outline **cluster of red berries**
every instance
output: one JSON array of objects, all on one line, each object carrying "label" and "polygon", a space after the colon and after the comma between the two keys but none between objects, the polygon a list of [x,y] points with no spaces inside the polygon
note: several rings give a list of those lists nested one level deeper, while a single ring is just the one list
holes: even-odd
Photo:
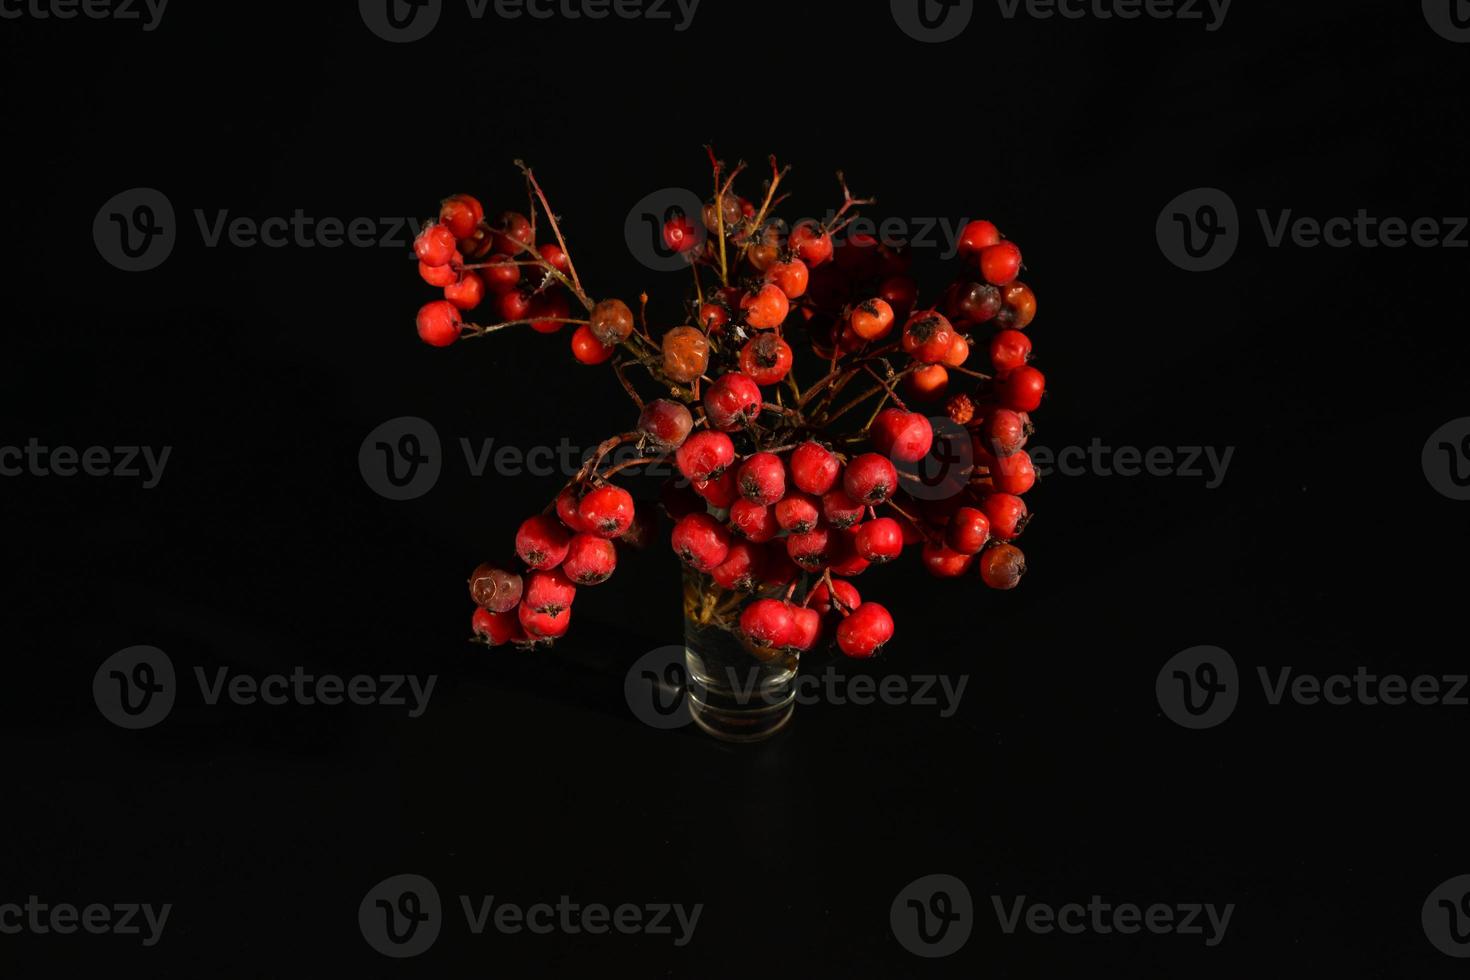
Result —
[{"label": "cluster of red berries", "polygon": [[[525,520],[515,538],[520,570],[484,565],[471,578],[475,634],[489,644],[549,642],[565,634],[577,588],[605,582],[617,565],[616,541],[639,543],[648,537],[647,515],[610,478],[633,467],[671,458],[682,478],[668,483],[661,503],[673,522],[672,549],[708,591],[736,601],[706,604],[729,612],[722,622],[760,659],[810,651],[829,636],[848,657],[872,658],[894,637],[894,620],[884,605],[864,600],[851,580],[915,547],[925,568],[938,578],[974,575],[994,590],[1015,589],[1027,567],[1016,543],[1031,517],[1023,497],[1037,480],[1025,447],[1045,389],[1026,330],[1036,315],[1036,295],[1021,281],[1022,251],[987,221],[972,221],[960,236],[962,271],[936,304],[921,307],[907,252],[860,234],[842,235],[858,202],[843,185],[845,203],[828,224],[804,223],[784,235],[769,214],[785,172],[775,167],[760,206],[733,193],[734,176],[712,157],[717,191],[700,216],[708,236],[699,236],[690,216],[675,215],[664,227],[665,242],[688,256],[699,284],[685,321],[655,337],[620,300],[592,301],[569,261],[529,260],[543,278],[528,296],[561,296],[560,321],[576,322],[606,354],[641,410],[635,429],[605,442],[543,514]],[[472,198],[452,197],[418,249],[425,278],[446,265],[463,279],[487,253],[501,267],[535,242],[531,218],[486,224]],[[916,469],[932,458],[937,436],[930,417],[905,405],[904,396],[920,402],[946,398],[945,414],[968,432],[974,463],[945,477],[946,493],[918,492]],[[644,401],[622,372],[640,364],[669,396]],[[797,340],[826,371],[805,389],[795,379]],[[448,312],[437,302],[420,313],[420,334],[431,343],[448,335],[432,328]],[[525,171],[558,241],[554,255],[565,257],[564,240],[532,174]],[[634,442],[640,458],[603,470],[610,451]],[[989,374],[967,366],[976,347],[987,352]],[[587,309],[586,319],[571,320],[569,296]],[[446,292],[457,331],[460,305]],[[524,321],[509,316],[485,332]]]}]

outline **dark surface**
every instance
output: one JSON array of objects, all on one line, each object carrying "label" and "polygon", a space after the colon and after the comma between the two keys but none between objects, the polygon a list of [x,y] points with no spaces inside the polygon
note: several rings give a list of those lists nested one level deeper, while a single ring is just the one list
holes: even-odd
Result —
[{"label": "dark surface", "polygon": [[[1466,250],[1267,248],[1254,211],[1413,217],[1464,214],[1466,48],[1435,36],[1415,4],[1239,5],[1218,32],[1175,22],[1003,20],[986,4],[964,38],[934,48],[907,40],[885,10],[706,0],[688,33],[651,23],[473,22],[457,7],[429,40],[393,47],[369,35],[355,11],[214,4],[171,7],[156,32],[110,22],[2,21],[10,242],[3,288],[7,346],[3,444],[173,446],[163,481],[3,479],[10,572],[3,716],[7,763],[0,904],[34,894],[52,902],[172,902],[176,908],[156,949],[122,937],[0,936],[5,975],[38,976],[103,964],[162,975],[517,975],[537,964],[567,976],[1090,975],[1448,976],[1459,967],[1425,940],[1419,906],[1441,881],[1470,871],[1461,807],[1466,707],[1266,706],[1254,669],[1461,674],[1466,510],[1428,485],[1419,458],[1426,438],[1465,411]],[[805,705],[779,740],[746,749],[642,726],[624,704],[623,673],[640,654],[679,639],[677,566],[661,545],[579,600],[572,637],[538,657],[467,648],[464,576],[557,488],[557,479],[471,477],[456,441],[589,446],[632,421],[611,374],[573,366],[561,339],[516,332],[438,352],[414,339],[411,314],[429,293],[397,249],[204,248],[192,215],[424,216],[444,194],[466,189],[498,209],[525,205],[513,158],[537,166],[593,292],[680,294],[686,279],[641,270],[621,240],[630,204],[660,186],[705,186],[704,141],[732,160],[776,153],[795,166],[793,213],[825,213],[841,166],[882,215],[990,216],[1022,243],[1042,311],[1032,332],[1053,390],[1039,420],[1045,446],[1235,447],[1227,479],[1056,477],[1035,492],[1025,586],[1009,596],[926,579],[914,563],[863,582],[896,613],[898,640],[871,673],[969,675],[960,709]],[[208,706],[189,693],[159,727],[126,733],[103,719],[89,693],[99,663],[134,643],[162,647],[181,671],[437,674],[430,709]],[[651,936],[467,936],[453,895],[516,901],[705,904],[690,946]],[[1223,944],[1176,936],[1005,935],[989,897],[1084,903],[1095,893],[1115,902],[1236,904]],[[355,910],[375,882],[411,871],[436,882],[452,917],[432,951],[403,963],[381,958],[362,940]],[[1166,201],[1199,185],[1227,189],[1245,216],[1245,242],[1223,270],[1191,276],[1161,256],[1153,226]],[[181,215],[180,245],[159,270],[128,275],[103,262],[88,235],[101,202],[135,185],[163,189]],[[1200,643],[1225,647],[1249,679],[1236,716],[1212,731],[1186,732],[1161,713],[1153,683],[1166,659]],[[406,414],[433,421],[448,451],[440,484],[421,500],[395,504],[371,493],[357,470],[358,444],[380,422]],[[894,941],[888,907],[905,884],[935,872],[959,876],[975,898],[975,934],[954,958],[925,962]],[[919,255],[928,282],[944,281],[937,257]]]}]

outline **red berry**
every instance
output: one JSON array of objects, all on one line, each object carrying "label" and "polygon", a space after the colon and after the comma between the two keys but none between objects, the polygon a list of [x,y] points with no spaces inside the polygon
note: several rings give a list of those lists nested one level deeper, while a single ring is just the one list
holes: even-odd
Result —
[{"label": "red berry", "polygon": [[995,489],[1003,493],[1019,496],[1026,494],[1035,486],[1037,475],[1032,460],[1027,452],[1020,451],[1010,456],[999,459],[990,468],[990,477]]},{"label": "red berry", "polygon": [[959,255],[968,262],[978,262],[978,258],[983,250],[1000,242],[1000,233],[994,224],[988,221],[976,220],[966,225],[959,238]]},{"label": "red berry", "polygon": [[569,257],[561,247],[553,243],[546,243],[538,246],[538,252],[542,259],[558,271],[564,273],[569,272],[571,266]]},{"label": "red berry", "polygon": [[932,425],[925,416],[895,408],[886,408],[877,416],[870,431],[870,437],[875,448],[881,453],[898,462],[914,463],[928,455],[933,444],[934,435]]},{"label": "red berry", "polygon": [[942,364],[933,364],[922,368],[905,378],[905,387],[910,397],[919,401],[936,401],[947,392],[949,381],[949,373]]},{"label": "red berry", "polygon": [[749,604],[741,613],[739,623],[741,631],[750,642],[759,647],[774,648],[787,647],[797,637],[795,624],[791,609],[787,604],[775,599],[759,599]]},{"label": "red berry", "polygon": [[974,560],[972,555],[964,554],[953,550],[936,538],[925,543],[922,553],[922,559],[926,568],[932,576],[942,578],[956,578],[962,576],[970,567]]},{"label": "red berry", "polygon": [[808,572],[819,572],[827,566],[831,559],[831,543],[828,530],[820,526],[804,532],[791,534],[787,538],[787,552],[793,562]]},{"label": "red berry", "polygon": [[797,226],[792,232],[789,241],[790,246],[809,267],[815,268],[829,261],[833,257],[834,245],[831,235],[815,224],[805,223]]},{"label": "red berry", "polygon": [[858,527],[846,529],[834,530],[830,536],[828,567],[833,574],[848,577],[855,577],[865,572],[871,564],[869,560],[858,552],[856,541]]},{"label": "red berry", "polygon": [[963,555],[974,555],[980,552],[988,542],[990,537],[990,528],[989,519],[983,511],[972,507],[961,507],[953,515],[948,524],[946,535],[946,544],[953,551]]},{"label": "red berry", "polygon": [[446,287],[458,281],[460,273],[452,263],[439,266],[430,266],[420,260],[418,267],[421,278],[430,285],[441,288]]},{"label": "red berry", "polygon": [[763,398],[758,385],[748,375],[738,372],[731,372],[721,376],[706,389],[703,402],[711,426],[722,432],[735,431],[754,421],[760,414]]},{"label": "red berry", "polygon": [[821,497],[823,516],[830,525],[838,529],[850,528],[862,520],[866,506],[854,500],[848,492],[841,488],[836,488]]},{"label": "red berry", "polygon": [[761,544],[773,539],[781,529],[773,509],[745,499],[734,501],[730,509],[730,523],[734,531],[752,543]]},{"label": "red berry", "polygon": [[855,307],[849,315],[848,323],[855,335],[866,341],[876,341],[890,334],[895,322],[895,311],[890,303],[880,298],[867,300]]},{"label": "red berry", "polygon": [[483,208],[478,200],[468,194],[456,194],[444,200],[441,205],[440,220],[457,239],[466,239],[474,235],[484,216]]},{"label": "red berry", "polygon": [[1000,544],[986,550],[981,556],[978,564],[981,577],[988,587],[999,590],[1010,590],[1016,588],[1027,570],[1024,554],[1019,548],[1006,544]]},{"label": "red berry", "polygon": [[574,358],[580,363],[587,365],[596,365],[604,363],[610,359],[615,352],[614,348],[606,346],[595,336],[588,325],[582,324],[574,331],[571,341],[571,347]]},{"label": "red berry", "polygon": [[968,360],[970,353],[970,344],[963,335],[956,333],[949,351],[945,356],[942,363],[954,367],[961,367]]},{"label": "red berry", "polygon": [[561,567],[561,571],[575,584],[588,586],[600,584],[608,580],[616,570],[617,556],[616,547],[610,540],[591,534],[582,533],[573,537],[569,545],[568,554]]},{"label": "red berry", "polygon": [[1012,494],[997,493],[986,496],[981,502],[981,508],[989,520],[992,534],[998,540],[1008,542],[1020,536],[1031,518],[1024,500]]},{"label": "red berry", "polygon": [[912,315],[903,328],[902,349],[917,361],[927,364],[936,364],[943,361],[953,346],[956,334],[950,322],[943,316],[935,312],[920,312]]},{"label": "red berry", "polygon": [[485,295],[484,281],[472,271],[465,271],[456,281],[444,288],[444,298],[463,311],[472,310],[479,306]]},{"label": "red berry", "polygon": [[571,606],[576,594],[576,586],[561,568],[551,570],[531,572],[528,577],[522,605],[530,608],[536,612],[556,615]]},{"label": "red berry", "polygon": [[1031,289],[1022,283],[1014,282],[1006,287],[1003,295],[1004,305],[997,316],[997,324],[1003,328],[1023,330],[1034,320],[1037,309],[1036,297]]},{"label": "red berry", "polygon": [[420,261],[429,266],[442,266],[447,265],[458,256],[457,241],[451,230],[441,223],[435,223],[427,226],[419,233],[414,244],[415,251]]},{"label": "red berry", "polygon": [[539,612],[524,603],[519,608],[519,617],[521,625],[530,638],[538,640],[553,640],[565,635],[569,627],[571,611],[569,606],[554,614]]},{"label": "red berry", "polygon": [[898,475],[893,463],[885,457],[874,453],[866,453],[851,461],[844,474],[843,489],[852,501],[868,505],[876,505],[885,502],[893,495],[898,485]]},{"label": "red berry", "polygon": [[902,528],[896,520],[884,517],[865,522],[856,529],[855,546],[858,554],[868,561],[878,565],[899,558],[904,548],[904,537]]},{"label": "red berry", "polygon": [[684,444],[693,428],[694,421],[689,409],[682,403],[665,398],[647,402],[640,415],[636,429],[659,449],[666,451],[673,450]]},{"label": "red berry", "polygon": [[805,493],[820,496],[829,492],[836,483],[841,473],[841,463],[833,453],[814,441],[809,441],[797,447],[790,456],[790,465],[792,481],[797,488]]},{"label": "red berry", "polygon": [[756,547],[747,541],[735,540],[730,543],[727,555],[724,561],[714,568],[709,573],[717,585],[724,589],[734,591],[754,591],[759,580],[761,563],[764,556],[764,550]]},{"label": "red berry", "polygon": [[664,243],[672,251],[680,253],[688,251],[698,246],[700,239],[699,230],[692,220],[681,213],[667,220],[663,226],[662,233]]},{"label": "red berry", "polygon": [[809,281],[809,267],[802,261],[798,259],[790,262],[778,263],[770,266],[766,271],[766,281],[779,287],[788,299],[793,300],[801,297],[807,292]]},{"label": "red berry", "polygon": [[475,609],[472,619],[472,630],[476,636],[489,646],[496,647],[512,642],[525,642],[526,636],[514,606],[510,611],[496,613],[484,608]]},{"label": "red berry", "polygon": [[819,501],[814,496],[799,492],[792,492],[774,506],[775,519],[781,528],[792,533],[802,533],[812,530],[820,523],[822,515]]},{"label": "red berry", "polygon": [[1024,415],[1008,409],[996,409],[989,414],[980,430],[981,446],[996,457],[1001,458],[1012,455],[1024,448],[1029,438],[1029,423]]},{"label": "red berry", "polygon": [[702,431],[688,438],[675,454],[676,464],[682,475],[692,482],[705,482],[721,474],[734,463],[736,455],[734,445],[729,436],[720,432]]},{"label": "red berry", "polygon": [[532,298],[527,316],[532,320],[531,326],[536,332],[550,334],[559,332],[565,324],[564,322],[570,315],[570,307],[567,298],[560,294],[543,295]]},{"label": "red berry", "polygon": [[417,315],[416,325],[418,334],[421,340],[434,347],[447,347],[459,339],[462,329],[462,319],[459,309],[447,300],[431,301],[422,307]]},{"label": "red berry", "polygon": [[581,495],[576,487],[567,487],[558,494],[555,503],[555,507],[559,518],[566,527],[577,533],[590,533],[590,529],[582,520],[579,513]]},{"label": "red berry", "polygon": [[758,290],[745,296],[740,305],[745,317],[745,322],[753,329],[773,329],[781,325],[788,316],[790,308],[789,300],[781,288],[773,284],[767,283]]},{"label": "red berry", "polygon": [[605,486],[594,490],[583,497],[579,505],[579,517],[590,532],[604,538],[615,538],[626,532],[633,523],[635,508],[632,496],[624,489],[614,486]]},{"label": "red berry", "polygon": [[727,559],[731,540],[725,528],[707,514],[694,513],[686,516],[677,523],[672,534],[673,549],[687,565],[701,572],[709,572]]},{"label": "red berry", "polygon": [[1009,373],[998,383],[996,393],[999,400],[1006,407],[1019,412],[1031,412],[1039,408],[1045,391],[1045,376],[1038,370],[1029,366],[1023,366]]},{"label": "red berry", "polygon": [[537,515],[526,520],[521,526],[516,536],[516,552],[523,562],[534,570],[548,570],[560,565],[567,555],[571,534],[556,520],[547,516]]},{"label": "red berry", "polygon": [[804,607],[794,606],[790,608],[793,621],[792,637],[788,646],[801,652],[808,652],[816,646],[821,636],[822,622],[821,615],[815,610]]},{"label": "red berry", "polygon": [[[851,612],[863,603],[858,589],[845,579],[833,577],[833,590],[829,590],[825,581],[820,582],[812,589],[806,605],[824,616],[836,610],[840,612]],[[834,591],[836,598],[835,605],[833,599]]]},{"label": "red berry", "polygon": [[501,254],[515,255],[529,249],[534,244],[534,232],[529,220],[524,215],[513,212],[504,212],[497,220],[494,229],[495,250]]},{"label": "red berry", "polygon": [[760,574],[760,587],[780,590],[788,589],[800,576],[801,571],[789,558],[783,540],[774,540],[762,546],[765,553],[762,563],[762,570]]},{"label": "red berry", "polygon": [[502,295],[515,289],[521,280],[521,269],[510,256],[496,254],[490,257],[478,271],[492,293]]},{"label": "red berry", "polygon": [[700,308],[697,314],[697,321],[706,332],[717,333],[729,322],[730,315],[727,309],[718,303],[706,302]]},{"label": "red berry", "polygon": [[738,473],[739,491],[744,498],[755,503],[769,506],[775,504],[786,495],[785,467],[780,458],[770,453],[758,453],[749,457],[741,466]]},{"label": "red berry", "polygon": [[895,629],[891,615],[883,606],[868,601],[860,606],[840,623],[837,629],[838,645],[844,654],[854,659],[868,659],[876,656],[893,637]]},{"label": "red berry", "polygon": [[501,569],[487,563],[477,567],[469,579],[469,588],[472,600],[482,607],[494,613],[510,612],[520,601],[524,586],[522,577],[518,574]]},{"label": "red berry", "polygon": [[740,370],[762,387],[779,383],[787,377],[793,365],[793,351],[783,338],[770,331],[758,334],[744,345],[740,352],[739,359]]},{"label": "red berry", "polygon": [[1019,274],[1022,263],[1022,255],[1020,250],[1013,242],[1003,241],[986,248],[980,252],[979,259],[980,270],[987,281],[997,286],[1004,286],[1014,281]]},{"label": "red berry", "polygon": [[991,340],[989,349],[992,364],[996,372],[1003,375],[1026,365],[1032,354],[1032,342],[1027,335],[1013,329],[998,331]]},{"label": "red berry", "polygon": [[691,487],[710,504],[719,509],[726,509],[732,506],[740,497],[739,483],[734,470],[727,470],[710,481],[694,482]]},{"label": "red berry", "polygon": [[514,289],[500,295],[499,310],[502,320],[508,322],[519,322],[525,320],[531,312],[532,306],[532,297],[527,293],[519,289]]}]

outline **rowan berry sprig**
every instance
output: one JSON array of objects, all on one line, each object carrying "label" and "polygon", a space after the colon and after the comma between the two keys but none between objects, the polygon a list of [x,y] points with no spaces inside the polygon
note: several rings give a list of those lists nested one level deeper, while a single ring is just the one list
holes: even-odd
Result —
[{"label": "rowan berry sprig", "polygon": [[[448,198],[414,243],[422,278],[445,296],[419,310],[418,335],[434,347],[522,326],[550,335],[571,324],[573,358],[586,365],[608,364],[639,412],[635,429],[604,441],[541,514],[525,519],[515,537],[516,563],[481,565],[470,579],[476,637],[484,643],[534,646],[565,635],[576,590],[605,582],[616,570],[619,543],[640,547],[650,536],[654,518],[612,479],[670,459],[683,479],[667,483],[662,504],[672,521],[672,549],[692,571],[684,608],[691,621],[730,630],[762,662],[814,650],[827,635],[850,657],[875,657],[894,635],[894,619],[882,605],[863,599],[850,580],[914,547],[932,576],[955,579],[973,571],[993,589],[1014,589],[1027,569],[1015,544],[1031,517],[1023,498],[1037,480],[1026,446],[1045,388],[1026,329],[1036,317],[1036,295],[1020,280],[1022,251],[987,220],[970,222],[960,237],[961,272],[935,304],[921,308],[908,252],[849,229],[872,199],[858,198],[839,172],[842,203],[826,222],[805,221],[788,230],[775,216],[789,171],[772,158],[758,207],[734,189],[745,163],[728,168],[709,147],[713,193],[698,215],[674,214],[661,229],[666,246],[687,258],[694,280],[686,321],[657,333],[648,326],[648,295],[638,295],[639,315],[618,298],[595,300],[585,289],[556,215],[531,169],[517,161],[527,184],[528,213],[506,212],[487,222],[481,203],[466,194]],[[946,419],[964,428],[974,459],[936,492],[918,474],[936,455],[934,421],[911,406],[942,402]],[[808,352],[822,374],[803,387],[795,371]],[[486,326],[464,322],[462,314],[484,307],[499,318]],[[658,390],[645,396],[628,373],[640,366]],[[613,451],[631,444],[638,455],[605,467]],[[990,362],[986,372],[968,366],[978,343]],[[537,242],[542,217],[554,241]]]}]

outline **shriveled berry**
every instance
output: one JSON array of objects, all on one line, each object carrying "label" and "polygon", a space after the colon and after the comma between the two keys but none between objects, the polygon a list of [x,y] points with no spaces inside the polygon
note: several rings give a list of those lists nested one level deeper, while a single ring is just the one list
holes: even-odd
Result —
[{"label": "shriveled berry", "polygon": [[761,544],[773,539],[781,529],[775,514],[774,509],[745,499],[739,499],[732,504],[730,510],[730,526],[737,534],[754,543]]},{"label": "shriveled berry", "polygon": [[1037,302],[1033,291],[1024,284],[1015,281],[1006,287],[1003,294],[1004,304],[997,317],[997,324],[1005,329],[1024,330],[1034,320],[1037,309]]},{"label": "shriveled berry", "polygon": [[946,294],[945,311],[955,323],[965,327],[992,321],[1003,307],[1003,292],[995,285],[970,282],[956,284]]},{"label": "shriveled berry", "polygon": [[738,472],[739,492],[746,500],[767,506],[775,504],[786,495],[785,467],[780,458],[770,453],[756,453],[748,458],[740,467]]},{"label": "shriveled berry", "polygon": [[672,545],[675,552],[685,564],[701,572],[708,572],[726,560],[731,542],[728,531],[712,517],[704,513],[692,513],[678,521],[672,533]]},{"label": "shriveled berry", "polygon": [[446,300],[437,300],[424,305],[417,314],[416,323],[418,336],[426,343],[435,347],[447,347],[459,339],[464,324],[459,310],[453,303]]},{"label": "shriveled berry", "polygon": [[820,523],[822,516],[820,501],[812,495],[799,492],[791,492],[774,506],[775,519],[781,528],[792,533],[801,533],[812,530]]},{"label": "shriveled berry", "polygon": [[946,404],[946,412],[950,419],[959,425],[966,425],[973,420],[976,410],[975,405],[968,395],[961,392],[950,397]]},{"label": "shriveled berry", "polygon": [[492,564],[486,563],[476,567],[469,580],[469,591],[473,601],[494,613],[510,612],[520,602],[524,586],[523,579],[519,574],[502,569]]},{"label": "shriveled berry", "polygon": [[616,546],[610,540],[596,535],[583,533],[573,537],[569,545],[568,554],[561,567],[561,571],[572,581],[578,585],[590,586],[600,584],[608,580],[616,570],[617,558]]},{"label": "shriveled berry", "polygon": [[837,639],[839,647],[846,656],[857,659],[869,659],[875,657],[892,638],[895,631],[894,622],[887,609],[876,603],[868,602],[861,605],[837,626]]},{"label": "shriveled berry", "polygon": [[861,521],[865,511],[865,505],[857,501],[843,488],[836,488],[821,497],[823,518],[833,527],[839,529],[849,528]]},{"label": "shriveled berry", "polygon": [[903,328],[902,349],[917,361],[927,364],[939,363],[948,355],[953,345],[956,334],[947,318],[935,312],[920,312],[911,316]]},{"label": "shriveled berry", "polygon": [[739,372],[730,372],[721,376],[705,390],[703,402],[707,417],[711,426],[723,432],[734,431],[745,427],[759,416],[763,402],[763,397],[756,382],[746,374]]},{"label": "shriveled berry", "polygon": [[932,425],[926,417],[918,413],[905,411],[897,408],[886,408],[876,417],[869,432],[872,443],[878,451],[896,462],[914,463],[928,455],[933,444],[934,435]]},{"label": "shriveled berry", "polygon": [[898,485],[898,474],[893,464],[887,457],[874,453],[866,453],[851,461],[844,474],[843,489],[853,501],[868,505],[876,505],[885,502],[893,495]]},{"label": "shriveled berry", "polygon": [[621,536],[632,524],[635,511],[634,501],[630,493],[620,487],[606,486],[594,490],[583,497],[579,505],[579,517],[591,533],[609,539]]},{"label": "shriveled berry", "polygon": [[997,409],[990,412],[980,429],[981,445],[997,458],[1003,458],[1014,454],[1024,448],[1029,438],[1030,430],[1029,423],[1022,414],[1008,409]]},{"label": "shriveled berry", "polygon": [[734,445],[729,436],[720,432],[701,431],[690,436],[678,450],[675,457],[676,464],[682,475],[693,482],[705,482],[721,474],[734,463],[736,455]]},{"label": "shriveled berry", "polygon": [[764,332],[758,334],[744,345],[739,354],[739,369],[759,385],[767,386],[779,383],[789,375],[793,364],[793,351],[783,338],[772,332]]},{"label": "shriveled berry", "polygon": [[457,247],[457,240],[451,230],[442,223],[434,223],[425,227],[416,238],[414,245],[415,252],[421,262],[429,266],[442,266],[450,264],[459,254]]},{"label": "shriveled berry", "polygon": [[693,428],[694,420],[688,408],[682,403],[667,399],[658,399],[646,403],[640,415],[636,429],[645,436],[659,449],[666,451],[676,449],[684,444]]},{"label": "shriveled berry", "polygon": [[842,465],[834,453],[814,441],[809,441],[797,447],[790,456],[790,466],[792,482],[800,490],[806,493],[820,496],[830,491],[841,475]]},{"label": "shriveled berry", "polygon": [[608,347],[614,347],[626,341],[632,334],[634,327],[634,316],[630,308],[620,299],[609,299],[598,302],[589,315],[589,327],[598,340]]},{"label": "shriveled berry", "polygon": [[795,625],[790,607],[785,603],[775,599],[759,599],[746,606],[739,618],[740,630],[750,642],[760,647],[777,648],[788,646],[796,636]]},{"label": "shriveled berry", "polygon": [[980,552],[988,542],[990,537],[990,521],[984,512],[976,508],[966,506],[958,509],[950,518],[946,532],[946,544],[952,550],[963,555],[974,555]]},{"label": "shriveled berry", "polygon": [[868,561],[877,564],[889,562],[901,556],[904,546],[904,537],[902,529],[898,522],[891,518],[882,517],[865,522],[856,528],[855,545],[858,554]]},{"label": "shriveled berry", "polygon": [[662,343],[663,365],[664,372],[675,382],[685,384],[691,383],[703,375],[709,363],[709,342],[704,333],[691,326],[680,326],[672,329],[664,337]]},{"label": "shriveled berry", "polygon": [[548,571],[534,571],[528,576],[522,605],[530,607],[536,612],[549,614],[555,616],[572,605],[576,594],[576,586],[561,568]]},{"label": "shriveled berry", "polygon": [[1018,586],[1027,569],[1025,557],[1020,549],[1008,544],[1000,544],[987,549],[980,557],[978,564],[981,578],[988,587],[999,590],[1012,590]]},{"label": "shriveled berry", "polygon": [[516,551],[521,560],[533,570],[548,570],[561,564],[568,552],[571,535],[558,521],[548,516],[536,515],[523,522],[516,535]]}]

